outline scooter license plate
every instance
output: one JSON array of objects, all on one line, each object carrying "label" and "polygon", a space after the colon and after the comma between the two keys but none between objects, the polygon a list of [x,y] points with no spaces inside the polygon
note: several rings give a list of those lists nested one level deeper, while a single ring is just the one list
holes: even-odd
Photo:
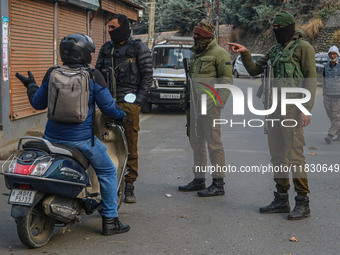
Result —
[{"label": "scooter license plate", "polygon": [[30,205],[33,203],[36,192],[36,191],[31,190],[13,189],[12,190],[9,199],[8,203],[11,204]]}]

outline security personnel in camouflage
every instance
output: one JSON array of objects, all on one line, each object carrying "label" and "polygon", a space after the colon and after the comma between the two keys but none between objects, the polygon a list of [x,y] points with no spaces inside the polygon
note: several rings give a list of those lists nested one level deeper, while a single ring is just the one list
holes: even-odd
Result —
[{"label": "security personnel in camouflage", "polygon": [[[294,17],[289,13],[282,11],[275,16],[273,23],[275,36],[278,42],[263,58],[254,63],[248,50],[242,45],[230,43],[232,49],[235,53],[240,52],[243,63],[250,75],[258,75],[263,71],[263,67],[269,63],[273,66],[274,82],[273,87],[302,87],[310,91],[311,99],[303,105],[310,113],[314,104],[316,85],[316,77],[315,54],[313,47],[303,39],[303,32],[295,29],[295,24]],[[309,200],[308,195],[309,191],[307,175],[305,168],[306,161],[303,153],[303,149],[305,142],[303,128],[309,125],[310,121],[310,115],[305,115],[294,105],[287,105],[287,113],[284,117],[281,113],[280,102],[275,112],[269,116],[269,119],[293,119],[299,124],[294,127],[282,127],[278,121],[272,126],[270,125],[268,131],[268,141],[271,157],[271,161],[279,170],[283,167],[291,167],[294,186],[297,193],[295,207],[292,212],[288,215],[288,220],[293,220],[302,219],[310,215]],[[260,213],[286,213],[290,212],[288,196],[288,191],[290,187],[289,176],[289,172],[282,171],[278,173],[274,172],[274,179],[276,183],[277,192],[273,192],[275,197],[271,204],[265,207],[260,208]],[[301,94],[289,94],[291,98],[299,98]]]},{"label": "security personnel in camouflage", "polygon": [[[198,196],[204,197],[224,195],[224,171],[217,171],[212,173],[213,181],[211,185],[207,189],[205,185],[205,172],[201,171],[207,164],[206,143],[208,147],[209,156],[212,166],[225,166],[225,155],[223,145],[221,141],[221,132],[220,125],[213,127],[213,119],[220,119],[221,110],[225,105],[230,93],[228,89],[217,89],[217,93],[221,100],[217,100],[217,94],[214,99],[207,97],[207,115],[198,115],[195,120],[190,115],[190,111],[187,111],[187,132],[194,156],[194,165],[193,170],[195,178],[189,184],[178,187],[179,191],[198,191]],[[203,20],[194,27],[194,37],[195,43],[192,49],[193,53],[190,59],[190,75],[194,84],[194,89],[196,105],[201,105],[199,100],[201,92],[205,93],[203,89],[208,89],[207,85],[211,87],[215,84],[232,83],[232,79],[231,60],[229,55],[224,49],[219,46],[214,38],[214,26],[207,20]],[[193,134],[193,120],[198,124],[196,128],[197,134]],[[189,97],[189,89],[186,89],[186,96]],[[189,107],[193,107],[192,103]]]},{"label": "security personnel in camouflage", "polygon": [[[138,176],[138,150],[137,145],[138,141],[139,121],[139,115],[141,108],[147,97],[149,89],[151,85],[153,72],[152,67],[152,60],[150,52],[146,45],[139,40],[133,40],[131,36],[131,32],[128,19],[125,15],[120,14],[116,14],[109,18],[108,25],[111,41],[105,43],[100,50],[96,64],[96,68],[102,72],[106,77],[104,70],[108,70],[113,67],[115,79],[110,82],[115,82],[116,102],[123,108],[131,122],[124,123],[125,132],[127,140],[129,154],[127,164],[127,173],[125,177],[125,197],[124,201],[127,203],[132,203],[136,202],[136,198],[134,194],[134,183]],[[129,103],[124,101],[124,97],[131,93],[136,94],[136,99],[134,103]]]}]

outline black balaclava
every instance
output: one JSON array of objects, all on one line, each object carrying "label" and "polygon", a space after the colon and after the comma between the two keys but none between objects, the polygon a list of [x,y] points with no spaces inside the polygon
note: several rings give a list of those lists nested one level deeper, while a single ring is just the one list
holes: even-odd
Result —
[{"label": "black balaclava", "polygon": [[120,25],[119,27],[111,31],[109,31],[110,37],[114,44],[118,44],[123,41],[127,40],[131,36],[131,32],[128,19],[125,15],[121,14],[118,14],[117,17],[118,21]]},{"label": "black balaclava", "polygon": [[284,44],[287,42],[294,36],[295,32],[295,24],[293,23],[281,28],[273,29],[277,42],[283,45]]},{"label": "black balaclava", "polygon": [[279,28],[274,28],[273,30],[278,43],[282,44],[283,45],[287,42],[294,36],[295,32],[295,21],[293,15],[285,11],[280,11],[275,17],[272,23],[274,25],[278,25],[283,27]]}]

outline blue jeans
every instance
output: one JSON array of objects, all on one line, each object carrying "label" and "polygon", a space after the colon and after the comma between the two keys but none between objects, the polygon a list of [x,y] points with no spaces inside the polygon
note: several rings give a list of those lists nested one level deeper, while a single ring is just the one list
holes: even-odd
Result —
[{"label": "blue jeans", "polygon": [[105,217],[118,217],[117,206],[117,171],[115,166],[112,161],[107,152],[107,147],[95,136],[95,142],[93,148],[91,145],[91,139],[79,141],[70,141],[54,139],[45,136],[46,139],[53,143],[58,143],[72,146],[78,149],[88,160],[91,165],[95,171],[99,181],[100,185],[100,189],[102,200],[102,211],[101,215]]}]

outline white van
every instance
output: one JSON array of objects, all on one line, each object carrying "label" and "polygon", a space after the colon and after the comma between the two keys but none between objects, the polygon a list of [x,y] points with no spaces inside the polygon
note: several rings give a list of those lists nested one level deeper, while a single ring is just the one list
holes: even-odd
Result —
[{"label": "white van", "polygon": [[[249,73],[248,73],[243,64],[241,60],[241,56],[239,55],[236,60],[233,69],[233,74],[235,78],[239,78],[239,76],[246,76],[250,77]],[[252,57],[254,62],[265,56],[262,54],[251,54]],[[256,76],[259,77],[260,75]]]}]

